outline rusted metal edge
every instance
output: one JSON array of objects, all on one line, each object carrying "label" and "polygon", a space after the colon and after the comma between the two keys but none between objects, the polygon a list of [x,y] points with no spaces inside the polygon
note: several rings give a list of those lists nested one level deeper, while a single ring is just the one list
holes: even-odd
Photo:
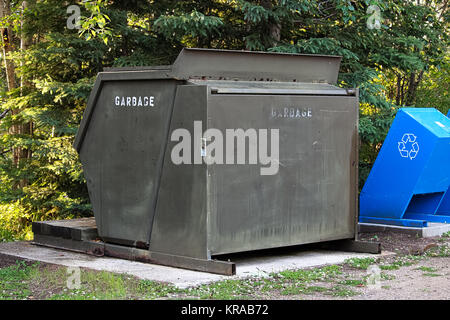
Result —
[{"label": "rusted metal edge", "polygon": [[236,267],[235,263],[227,261],[201,259],[183,256],[179,256],[149,251],[147,250],[101,242],[89,241],[80,241],[38,234],[34,234],[34,239],[31,243],[35,245],[81,253],[97,256],[106,256],[147,263],[167,266],[191,270],[231,276],[236,274]]},{"label": "rusted metal edge", "polygon": [[227,261],[213,260],[201,259],[190,257],[174,255],[156,252],[135,248],[105,243],[105,255],[108,256],[120,258],[147,263],[167,266],[198,271],[230,276],[236,274],[236,268],[235,263]]},{"label": "rusted metal edge", "polygon": [[35,245],[43,246],[57,249],[61,249],[65,250],[97,256],[104,256],[104,242],[86,241],[81,241],[50,236],[38,234],[35,234],[32,242],[31,243]]}]

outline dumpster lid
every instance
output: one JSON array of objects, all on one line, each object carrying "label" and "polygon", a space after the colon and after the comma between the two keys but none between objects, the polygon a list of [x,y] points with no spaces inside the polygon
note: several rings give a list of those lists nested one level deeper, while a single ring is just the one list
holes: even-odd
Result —
[{"label": "dumpster lid", "polygon": [[248,51],[226,50],[189,48],[184,48],[175,61],[172,67],[172,73],[176,78],[183,79],[219,79],[257,81],[286,81],[326,83],[333,84],[337,82],[338,75],[341,57],[337,56],[317,55]]},{"label": "dumpster lid", "polygon": [[[98,75],[90,96],[78,131],[73,144],[76,150],[80,151],[83,139],[88,126],[104,82],[112,81],[157,80],[164,79],[185,80],[240,80],[231,86],[229,81],[226,86],[218,82],[215,84],[217,93],[236,93],[244,91],[248,93],[261,94],[314,94],[320,92],[332,95],[345,95],[351,93],[333,86],[329,86],[325,84],[335,84],[337,81],[341,57],[336,56],[262,52],[189,48],[184,48],[171,66],[135,67],[116,68],[106,69]],[[271,81],[278,83],[285,82],[287,86],[266,84]],[[311,87],[307,84],[324,84],[320,87]],[[291,83],[291,87],[286,83]]]},{"label": "dumpster lid", "polygon": [[132,67],[106,68],[101,74],[104,80],[128,80],[161,79],[169,78],[183,80],[193,79],[216,80],[267,81],[288,82],[323,83],[336,84],[341,60],[340,56],[319,55],[249,51],[188,48],[183,48],[172,66]]},{"label": "dumpster lid", "polygon": [[356,90],[352,89],[344,89],[329,84],[319,83],[278,82],[256,81],[239,81],[217,80],[189,80],[188,84],[203,85],[210,86],[211,93],[216,94],[240,94],[277,95],[281,94],[294,95],[337,95],[341,96],[346,95],[355,95]]},{"label": "dumpster lid", "polygon": [[450,137],[450,119],[436,109],[432,108],[403,108],[398,111],[404,112],[414,119],[430,131],[436,136],[441,138]]}]

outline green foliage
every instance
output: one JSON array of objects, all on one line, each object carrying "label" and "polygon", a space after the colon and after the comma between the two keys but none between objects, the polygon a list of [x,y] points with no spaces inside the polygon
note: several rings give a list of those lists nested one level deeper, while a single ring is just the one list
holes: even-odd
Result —
[{"label": "green foliage", "polygon": [[2,204],[0,204],[0,211],[2,214],[0,221],[0,239],[4,241],[20,240],[27,239],[31,239],[31,229],[30,225],[25,222],[30,219],[30,212],[24,207],[20,204],[20,200],[15,202],[13,202]]},{"label": "green foliage", "polygon": [[450,55],[447,54],[444,61],[441,65],[431,67],[427,72],[417,91],[416,106],[419,107],[432,107],[441,111],[442,113],[447,114],[450,109]]},{"label": "green foliage", "polygon": [[199,37],[206,37],[209,35],[220,35],[220,27],[224,24],[219,18],[211,16],[207,16],[195,10],[194,11],[178,16],[160,16],[154,23],[155,31],[161,34],[165,37],[169,39],[173,37],[177,40],[181,41],[184,37],[189,36],[194,38]]},{"label": "green foliage", "polygon": [[113,35],[111,27],[106,26],[111,20],[107,14],[103,13],[108,2],[104,0],[92,0],[90,1],[85,1],[84,6],[89,13],[90,13],[90,17],[81,17],[80,22],[81,29],[80,34],[87,40],[89,40],[96,36],[102,39],[105,44],[108,44],[109,38]]}]

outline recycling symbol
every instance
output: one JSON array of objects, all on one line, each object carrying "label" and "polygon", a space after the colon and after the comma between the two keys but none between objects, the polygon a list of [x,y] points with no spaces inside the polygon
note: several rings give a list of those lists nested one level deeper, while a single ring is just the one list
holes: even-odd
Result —
[{"label": "recycling symbol", "polygon": [[405,133],[402,138],[400,142],[398,142],[398,149],[400,153],[400,155],[404,158],[408,158],[412,160],[416,157],[419,151],[419,145],[416,140],[417,140],[417,138],[414,134],[406,133]]}]

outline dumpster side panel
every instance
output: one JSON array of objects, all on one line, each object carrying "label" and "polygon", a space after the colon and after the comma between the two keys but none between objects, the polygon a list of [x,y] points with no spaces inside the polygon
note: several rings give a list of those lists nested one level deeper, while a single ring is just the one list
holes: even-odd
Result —
[{"label": "dumpster side panel", "polygon": [[109,81],[103,83],[80,152],[80,156],[88,186],[90,198],[94,209],[99,235],[108,241],[126,244],[147,243],[154,211],[156,191],[158,187],[159,175],[162,164],[162,158],[177,81],[171,80],[150,81]]},{"label": "dumpster side panel", "polygon": [[[194,153],[201,154],[200,148],[192,149],[191,156],[191,164],[173,164],[171,153],[181,140],[171,141],[171,135],[177,129],[186,129],[190,134],[191,138],[190,145],[194,146],[194,121],[200,121],[206,124],[206,86],[178,86],[171,125],[168,146],[166,152],[155,216],[150,243],[150,251],[207,259],[207,235],[206,222],[207,218],[206,197],[206,164],[194,164]],[[201,147],[201,143],[195,143],[196,147]],[[201,136],[196,138],[201,142]]]},{"label": "dumpster side panel", "polygon": [[[356,207],[357,187],[357,98],[352,97],[266,95],[230,95],[210,94],[208,108],[208,127],[219,129],[225,133],[227,129],[255,130],[259,133],[267,128],[268,149],[272,148],[270,141],[272,129],[279,129],[279,171],[273,175],[261,175],[261,164],[249,164],[249,151],[250,137],[246,142],[246,164],[208,165],[208,204],[210,213],[209,228],[209,247],[213,255],[242,251],[262,249],[340,239],[353,238],[357,213]],[[264,142],[252,140],[253,145]],[[237,153],[237,142],[233,151]]]}]

